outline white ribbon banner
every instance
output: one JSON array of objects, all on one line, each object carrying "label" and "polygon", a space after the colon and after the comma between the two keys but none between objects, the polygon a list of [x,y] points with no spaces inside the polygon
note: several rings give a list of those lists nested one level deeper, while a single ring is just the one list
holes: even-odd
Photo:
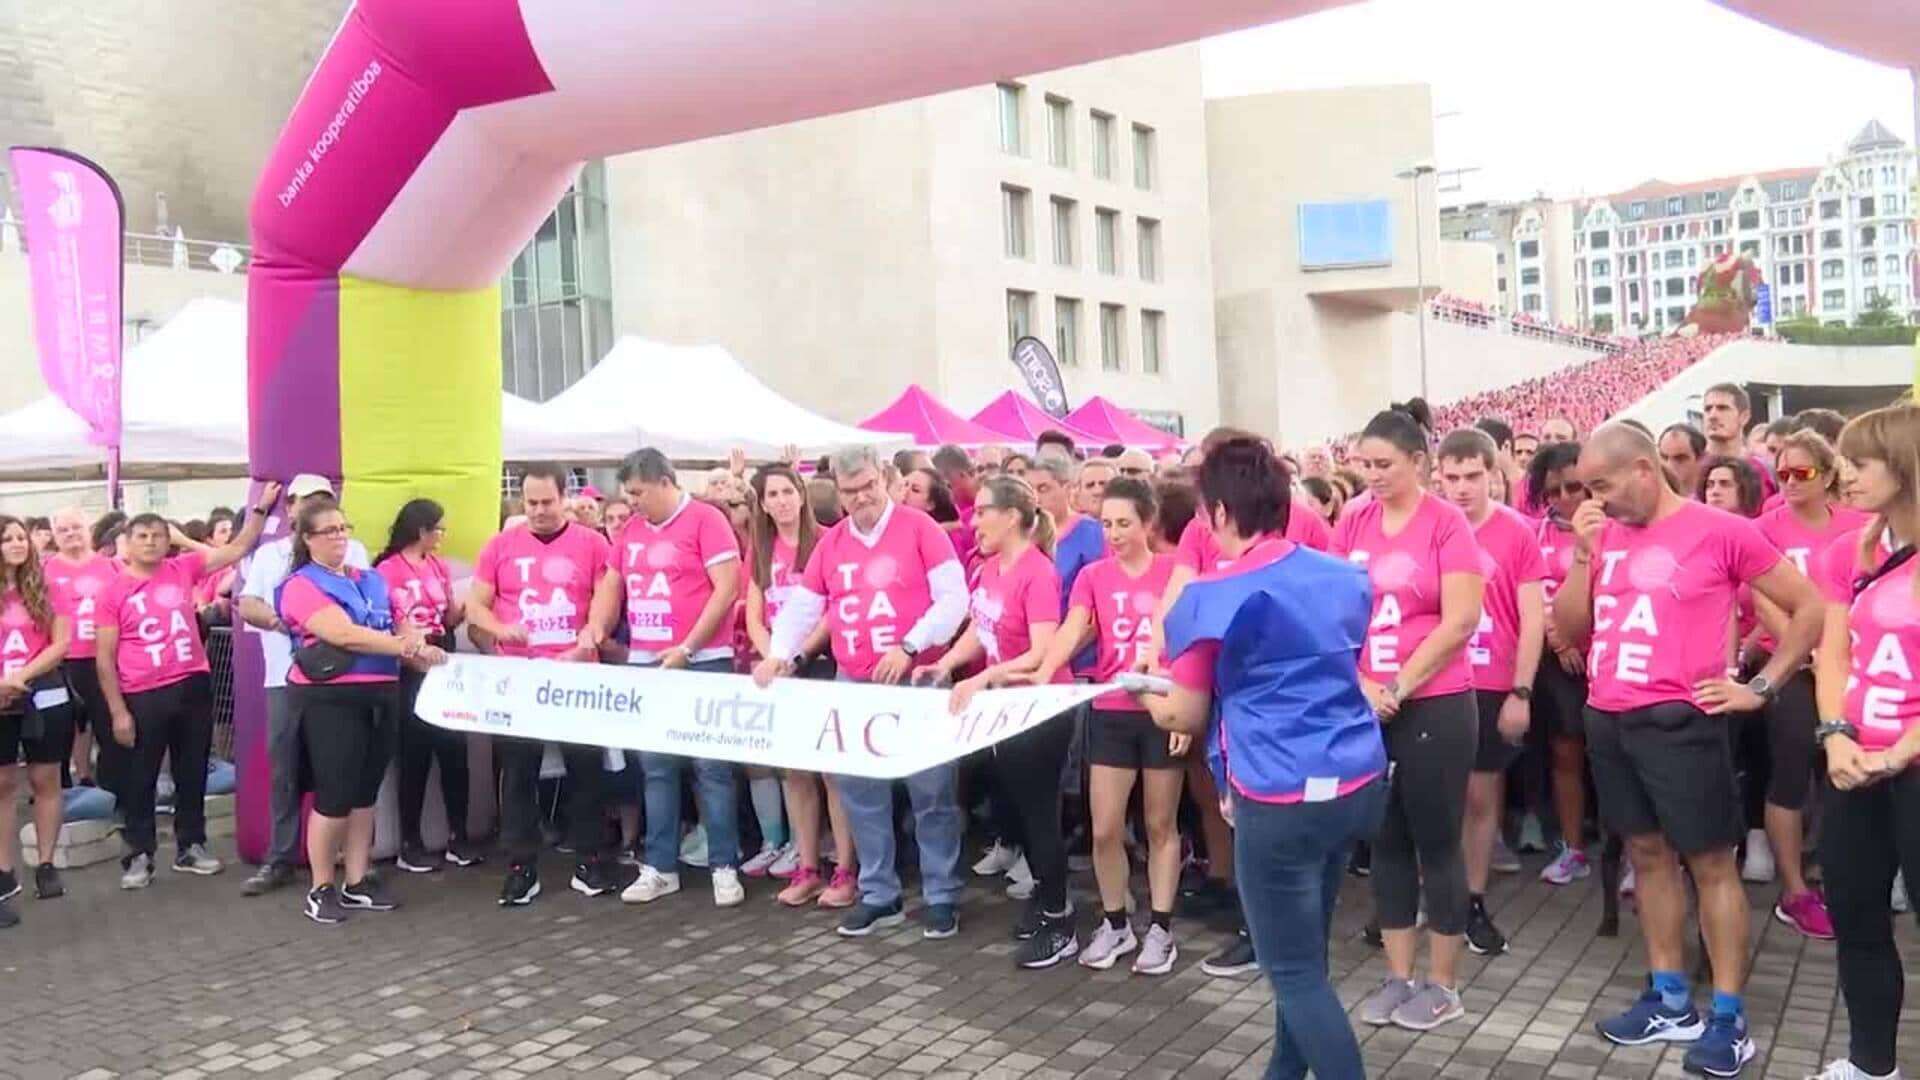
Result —
[{"label": "white ribbon banner", "polygon": [[680,755],[827,773],[887,779],[904,777],[991,746],[1117,687],[1104,684],[1069,684],[980,691],[961,714],[950,713],[948,690],[781,678],[763,691],[747,676],[460,654],[427,675],[415,706],[419,717],[448,730]]}]

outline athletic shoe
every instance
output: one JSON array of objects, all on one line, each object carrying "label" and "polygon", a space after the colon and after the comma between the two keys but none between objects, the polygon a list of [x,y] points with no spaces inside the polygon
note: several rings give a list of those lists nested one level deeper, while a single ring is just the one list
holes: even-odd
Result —
[{"label": "athletic shoe", "polygon": [[800,869],[800,857],[797,844],[790,843],[782,847],[780,854],[767,869],[768,876],[781,879],[791,879]]},{"label": "athletic shoe", "polygon": [[648,903],[677,892],[680,888],[680,875],[676,872],[663,872],[655,867],[643,865],[634,881],[621,892],[620,899],[627,903]]},{"label": "athletic shoe", "polygon": [[51,863],[42,863],[35,870],[36,898],[42,900],[57,898],[64,895],[65,891],[59,872]]},{"label": "athletic shoe", "polygon": [[1360,1002],[1356,1015],[1361,1022],[1371,1026],[1382,1027],[1392,1024],[1396,1013],[1401,1006],[1414,999],[1421,989],[1414,981],[1390,977],[1382,980],[1379,985]]},{"label": "athletic shoe", "polygon": [[1078,946],[1071,913],[1058,916],[1044,916],[1037,932],[1023,942],[1015,954],[1015,961],[1021,968],[1033,970],[1048,968],[1076,955]]},{"label": "athletic shoe", "polygon": [[17,925],[20,921],[20,917],[12,908],[10,902],[0,899],[0,929],[10,928]]},{"label": "athletic shoe", "polygon": [[1137,975],[1158,976],[1170,973],[1178,959],[1178,950],[1171,931],[1156,924],[1149,926],[1141,948],[1132,965],[1132,972]]},{"label": "athletic shoe", "polygon": [[1226,946],[1203,959],[1201,966],[1203,973],[1216,977],[1235,977],[1255,971],[1258,967],[1250,938],[1243,927]]},{"label": "athletic shoe", "polygon": [[152,856],[146,853],[137,853],[127,857],[120,880],[120,887],[124,890],[144,889],[151,884],[154,871]]},{"label": "athletic shoe", "polygon": [[171,865],[175,871],[204,876],[219,874],[224,868],[223,863],[209,854],[204,844],[195,843],[180,851]]},{"label": "athletic shoe", "polygon": [[943,940],[955,936],[959,929],[956,906],[950,903],[934,903],[926,906],[922,913],[923,930],[922,935],[925,940]]},{"label": "athletic shoe", "polygon": [[1032,896],[1037,885],[1037,879],[1033,876],[1026,857],[1022,853],[1005,874],[1009,882],[1005,893],[1010,899],[1025,900]]},{"label": "athletic shoe", "polygon": [[1509,848],[1503,836],[1496,833],[1492,846],[1489,866],[1494,872],[1510,874],[1519,872],[1523,867],[1518,855]]},{"label": "athletic shoe", "polygon": [[339,902],[346,908],[373,911],[391,911],[400,906],[383,879],[370,872],[361,882],[344,885],[338,891]]},{"label": "athletic shoe", "polygon": [[1135,951],[1139,944],[1130,925],[1125,923],[1117,930],[1103,917],[1099,922],[1087,946],[1080,953],[1079,962],[1082,966],[1097,970],[1108,970],[1121,957]]},{"label": "athletic shoe", "polygon": [[810,866],[799,870],[789,878],[787,886],[777,894],[776,899],[782,905],[792,907],[801,907],[810,905],[826,891],[826,884],[819,870]]},{"label": "athletic shoe", "polygon": [[1506,952],[1508,948],[1507,940],[1491,919],[1483,900],[1475,899],[1471,905],[1465,936],[1469,949],[1477,955],[1497,956]]},{"label": "athletic shoe", "polygon": [[1890,1073],[1883,1076],[1876,1076],[1861,1069],[1849,1060],[1842,1058],[1829,1063],[1817,1075],[1811,1076],[1807,1080],[1900,1080],[1901,1074],[1897,1067]]},{"label": "athletic shoe", "polygon": [[902,902],[897,899],[887,906],[870,905],[863,902],[852,908],[842,920],[837,928],[837,934],[848,937],[864,937],[879,929],[885,929],[901,925],[905,920]]},{"label": "athletic shoe", "polygon": [[709,853],[707,835],[703,825],[695,825],[683,838],[679,853],[679,862],[695,868],[706,869],[709,864]]},{"label": "athletic shoe", "polygon": [[525,906],[539,896],[541,891],[537,865],[530,862],[525,864],[517,863],[511,864],[498,900],[499,906]]},{"label": "athletic shoe", "polygon": [[857,869],[851,866],[836,866],[827,887],[820,895],[817,902],[820,907],[828,909],[843,909],[851,907],[859,900]]},{"label": "athletic shoe", "polygon": [[721,867],[712,871],[711,882],[715,905],[722,908],[737,906],[745,901],[746,895],[740,880],[740,872],[731,867]]},{"label": "athletic shoe", "polygon": [[1629,863],[1623,866],[1618,888],[1618,895],[1623,899],[1632,899],[1636,891],[1636,875],[1633,866]]},{"label": "athletic shoe", "polygon": [[13,871],[0,871],[0,901],[8,901],[22,892],[22,887]]},{"label": "athletic shoe", "polygon": [[1012,867],[1017,858],[1015,851],[996,839],[987,849],[979,860],[971,867],[972,873],[978,876],[992,876],[1004,874]]},{"label": "athletic shoe", "polygon": [[290,884],[294,881],[295,876],[291,867],[269,862],[258,867],[253,874],[244,881],[241,892],[243,896],[251,897],[262,895]]},{"label": "athletic shoe", "polygon": [[1591,866],[1584,852],[1561,843],[1555,856],[1540,873],[1539,880],[1551,885],[1565,886],[1590,876]]},{"label": "athletic shoe", "polygon": [[1750,829],[1747,838],[1745,855],[1741,868],[1741,879],[1746,882],[1763,884],[1772,882],[1776,875],[1776,862],[1765,832],[1760,829]]},{"label": "athletic shoe", "polygon": [[1022,912],[1012,928],[1012,935],[1015,940],[1024,941],[1031,939],[1039,932],[1044,922],[1041,901],[1036,897],[1029,897],[1023,906]]},{"label": "athletic shoe", "polygon": [[740,873],[750,877],[763,877],[768,875],[770,868],[793,847],[790,843],[777,846],[765,845],[752,857],[744,861],[738,869]]},{"label": "athletic shoe", "polygon": [[304,913],[310,920],[323,925],[336,925],[348,920],[348,913],[342,902],[341,893],[337,888],[330,884],[310,890],[306,895],[304,906]]},{"label": "athletic shoe", "polygon": [[1384,948],[1384,937],[1377,916],[1372,918],[1364,925],[1360,935],[1362,940],[1373,948]]},{"label": "athletic shoe", "polygon": [[1835,935],[1833,924],[1822,894],[1816,889],[1812,889],[1790,898],[1783,895],[1774,908],[1774,914],[1777,919],[1792,926],[1806,937],[1817,940],[1833,940]]},{"label": "athletic shoe", "polygon": [[571,889],[588,897],[597,897],[621,891],[626,884],[622,870],[616,862],[597,860],[590,862],[577,862],[569,884]]},{"label": "athletic shoe", "polygon": [[1458,991],[1451,990],[1427,980],[1414,995],[1393,1011],[1391,1018],[1393,1025],[1407,1030],[1428,1031],[1466,1015]]},{"label": "athletic shoe", "polygon": [[1912,910],[1903,872],[1896,874],[1890,897],[1890,905],[1892,912],[1899,914],[1906,914]]},{"label": "athletic shoe", "polygon": [[623,848],[615,855],[615,860],[620,866],[630,868],[636,871],[645,864],[642,855],[638,852],[629,848]]},{"label": "athletic shoe", "polygon": [[1707,1022],[1704,1034],[1687,1049],[1682,1066],[1688,1072],[1723,1078],[1737,1076],[1743,1068],[1756,1054],[1756,1047],[1748,1036],[1744,1017],[1716,1015]]},{"label": "athletic shoe", "polygon": [[426,874],[438,872],[439,866],[422,844],[403,845],[395,863],[395,868],[405,873]]},{"label": "athletic shoe", "polygon": [[454,866],[464,868],[482,864],[486,860],[480,848],[467,839],[460,838],[449,840],[443,856],[445,862]]},{"label": "athletic shoe", "polygon": [[1701,1037],[1707,1027],[1691,1003],[1679,1010],[1665,1006],[1661,993],[1649,987],[1626,1013],[1600,1021],[1596,1026],[1599,1034],[1613,1043],[1632,1046],[1643,1045],[1658,1041],[1691,1042]]},{"label": "athletic shoe", "polygon": [[1523,818],[1516,842],[1516,848],[1521,853],[1542,853],[1548,850],[1541,821],[1536,815],[1529,813]]}]

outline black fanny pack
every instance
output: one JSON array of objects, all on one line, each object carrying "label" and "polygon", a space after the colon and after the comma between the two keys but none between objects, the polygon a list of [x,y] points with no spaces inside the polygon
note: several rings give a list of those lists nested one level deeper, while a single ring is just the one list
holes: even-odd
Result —
[{"label": "black fanny pack", "polygon": [[309,682],[320,683],[332,681],[348,671],[355,662],[355,655],[346,649],[323,641],[317,640],[294,650],[292,660]]},{"label": "black fanny pack", "polygon": [[[30,686],[24,705],[24,712],[21,725],[21,737],[25,739],[38,739],[44,736],[51,720],[57,720],[75,708],[76,700],[63,671],[57,670],[35,680]],[[39,702],[42,695],[56,690],[64,695],[64,700],[43,706]]]}]

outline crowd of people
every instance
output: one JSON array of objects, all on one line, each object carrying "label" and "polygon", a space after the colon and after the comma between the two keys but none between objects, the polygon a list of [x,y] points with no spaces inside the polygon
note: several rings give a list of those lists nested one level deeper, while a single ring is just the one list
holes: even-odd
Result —
[{"label": "crowd of people", "polygon": [[1579,348],[1616,350],[1633,347],[1638,339],[1619,335],[1589,331],[1564,322],[1549,322],[1523,312],[1509,315],[1481,302],[1443,293],[1428,301],[1427,316],[1437,321],[1452,322]]},{"label": "crowd of people", "polygon": [[[124,835],[121,886],[144,889],[155,876],[154,790],[164,759],[173,766],[177,872],[211,875],[202,804],[211,718],[203,627],[232,616],[263,632],[272,788],[272,849],[242,890],[261,896],[306,876],[300,909],[320,925],[399,907],[403,891],[374,864],[374,802],[397,760],[401,875],[477,865],[495,850],[469,812],[468,742],[413,715],[423,675],[461,646],[505,656],[749,675],[763,687],[794,677],[944,687],[957,711],[983,688],[1159,674],[978,753],[895,782],[743,767],[722,761],[493,738],[503,908],[536,902],[547,848],[570,855],[572,892],[653,905],[682,891],[682,867],[704,868],[716,906],[740,905],[759,878],[781,905],[837,911],[839,935],[858,938],[907,920],[903,867],[916,866],[924,938],[958,935],[968,871],[1025,900],[1014,963],[1167,974],[1180,960],[1176,916],[1235,928],[1202,970],[1225,978],[1263,971],[1276,991],[1275,1076],[1362,1077],[1360,1051],[1327,975],[1327,933],[1344,876],[1367,876],[1389,975],[1356,1006],[1361,1023],[1426,1031],[1462,1018],[1460,953],[1506,953],[1488,881],[1542,851],[1541,887],[1574,886],[1602,829],[1624,842],[1650,972],[1645,995],[1598,1027],[1615,1044],[1686,1041],[1689,1071],[1735,1076],[1756,1052],[1745,1019],[1749,906],[1741,880],[1782,884],[1771,915],[1810,938],[1836,940],[1852,1048],[1822,1078],[1891,1077],[1903,978],[1891,931],[1902,869],[1920,871],[1920,617],[1920,409],[1903,403],[1851,420],[1820,410],[1758,426],[1740,386],[1708,390],[1702,425],[1661,430],[1538,413],[1524,388],[1502,416],[1457,406],[1441,424],[1420,401],[1382,411],[1348,444],[1284,453],[1254,434],[1221,428],[1181,455],[1081,446],[1050,432],[1030,450],[840,451],[814,463],[731,464],[689,481],[656,449],[629,455],[610,498],[556,466],[529,467],[463,591],[444,556],[442,508],[423,498],[403,506],[371,559],[325,477],[266,485],[256,506],[178,528],[151,514],[90,524],[74,510],[42,523],[0,517],[0,830],[12,828],[21,764],[35,799],[38,897],[62,892],[52,861],[63,772],[114,793]],[[1707,343],[1676,340],[1579,375],[1627,396],[1634,380],[1688,364]],[[1699,1009],[1682,958],[1691,879],[1712,978],[1710,1006]],[[451,836],[430,848],[420,818],[436,763]],[[0,851],[0,926],[18,922],[11,851]],[[1097,912],[1083,919],[1070,880],[1078,862],[1092,870]],[[291,534],[256,548],[267,518],[284,512]],[[1146,921],[1135,921],[1134,862],[1145,867]],[[302,793],[314,796],[299,852]]]},{"label": "crowd of people", "polygon": [[1469,396],[1436,409],[1435,420],[1443,431],[1470,424],[1482,417],[1499,417],[1519,430],[1537,433],[1555,418],[1569,421],[1579,430],[1590,431],[1660,387],[1699,360],[1739,335],[1703,335],[1695,337],[1664,337],[1626,344],[1597,358],[1508,386]]}]

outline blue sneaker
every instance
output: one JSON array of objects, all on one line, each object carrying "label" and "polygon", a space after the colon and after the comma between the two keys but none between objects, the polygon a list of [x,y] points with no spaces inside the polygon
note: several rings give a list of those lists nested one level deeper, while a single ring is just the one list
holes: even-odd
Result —
[{"label": "blue sneaker", "polygon": [[1707,1028],[1699,1014],[1691,1005],[1679,1010],[1668,1008],[1657,991],[1648,988],[1628,1012],[1597,1023],[1597,1030],[1606,1039],[1620,1045],[1637,1046],[1659,1041],[1690,1042],[1700,1038]]},{"label": "blue sneaker", "polygon": [[1682,1066],[1687,1072],[1717,1077],[1735,1077],[1756,1054],[1756,1047],[1748,1035],[1743,1017],[1714,1015],[1706,1026],[1705,1032],[1687,1051]]},{"label": "blue sneaker", "polygon": [[958,932],[959,926],[956,907],[950,903],[934,903],[926,906],[923,913],[923,937],[930,940],[940,940],[953,937]]},{"label": "blue sneaker", "polygon": [[837,928],[838,935],[850,937],[864,937],[876,930],[898,926],[905,921],[902,902],[897,899],[887,906],[876,906],[862,902],[851,909]]}]

